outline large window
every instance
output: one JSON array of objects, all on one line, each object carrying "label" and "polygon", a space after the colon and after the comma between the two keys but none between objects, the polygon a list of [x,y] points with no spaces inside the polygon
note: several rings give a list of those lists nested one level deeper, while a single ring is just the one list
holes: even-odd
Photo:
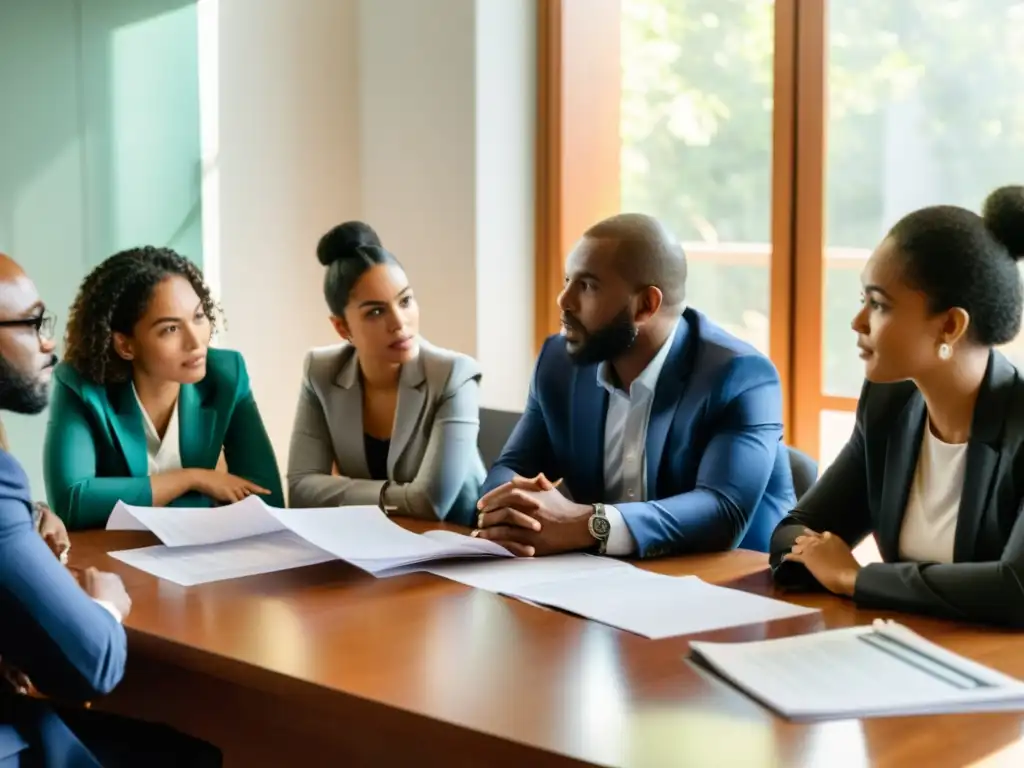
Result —
[{"label": "large window", "polygon": [[[665,221],[682,240],[690,261],[689,301],[725,327],[772,356],[784,381],[788,441],[828,462],[848,439],[863,373],[849,325],[860,298],[860,272],[871,251],[899,216],[930,203],[954,203],[977,210],[991,188],[1024,180],[1024,10],[1021,0],[541,0],[541,203],[537,302],[553,302],[565,249],[586,225],[618,210],[646,211]],[[1024,364],[1024,339],[1006,349],[1012,358]],[[538,311],[538,332],[550,332],[553,318]]]},{"label": "large window", "polygon": [[[862,381],[862,367],[854,349],[848,323],[858,298],[860,268],[881,236],[901,215],[931,204],[957,204],[977,211],[987,193],[1001,184],[1024,181],[1024,2],[1009,0],[831,0],[828,24],[827,261],[824,309],[824,387],[829,394],[857,397]],[[1009,352],[1024,363],[1024,348],[1016,341]]]},{"label": "large window", "polygon": [[774,1],[726,2],[719,0],[621,0],[621,203],[623,210],[648,212],[665,222],[683,242],[689,259],[688,293],[694,305],[734,333],[768,354],[769,337]]}]

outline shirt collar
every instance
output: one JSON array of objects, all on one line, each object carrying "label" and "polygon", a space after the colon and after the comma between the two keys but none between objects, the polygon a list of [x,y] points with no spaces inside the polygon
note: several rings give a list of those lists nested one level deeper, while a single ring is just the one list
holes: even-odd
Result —
[{"label": "shirt collar", "polygon": [[[151,447],[155,447],[163,443],[154,424],[144,406],[133,382],[132,383],[132,391],[142,416],[145,434],[147,439],[147,444]],[[178,405],[176,401],[167,429],[164,436],[164,441],[170,435],[176,434],[178,417]]]},{"label": "shirt collar", "polygon": [[[639,390],[651,394],[655,391],[656,385],[673,344],[678,328],[681,316],[676,319],[667,338],[653,358],[630,386],[630,396]],[[623,392],[613,382],[615,378],[609,361],[600,363],[597,374],[597,383],[612,394]]]}]

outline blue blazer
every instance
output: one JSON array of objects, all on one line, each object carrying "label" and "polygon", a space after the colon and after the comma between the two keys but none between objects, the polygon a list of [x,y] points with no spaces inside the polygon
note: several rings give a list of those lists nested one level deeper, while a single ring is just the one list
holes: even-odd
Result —
[{"label": "blue blazer", "polygon": [[[32,526],[30,495],[26,476],[16,460],[8,453],[0,450],[0,658],[24,672],[42,694],[66,702],[80,702],[111,692],[123,675],[127,649],[126,636],[120,624],[82,590],[66,568],[61,565]],[[93,757],[66,726],[41,702],[14,694],[5,685],[0,693],[0,767],[19,765],[19,755],[26,749],[49,758],[45,765],[98,766]]]},{"label": "blue blazer", "polygon": [[[643,557],[744,548],[767,552],[773,528],[796,503],[787,451],[783,445],[781,389],[778,374],[771,361],[694,310],[686,308],[656,387],[646,438],[646,471],[649,502],[616,503]],[[583,503],[605,502],[603,445],[608,393],[597,381],[598,365],[573,366],[560,336],[547,338],[536,364],[526,409],[485,482],[485,493],[516,475],[532,476],[542,471],[551,479],[562,477],[575,502]]]}]

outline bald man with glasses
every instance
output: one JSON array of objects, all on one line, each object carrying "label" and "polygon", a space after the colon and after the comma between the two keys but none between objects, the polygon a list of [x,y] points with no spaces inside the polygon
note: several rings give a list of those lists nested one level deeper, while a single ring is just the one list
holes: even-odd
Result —
[{"label": "bald man with glasses", "polygon": [[[73,705],[111,692],[122,679],[127,653],[127,640],[121,622],[131,609],[131,601],[118,575],[88,568],[73,576],[41,539],[32,521],[47,516],[34,510],[25,473],[7,449],[0,449],[0,662],[9,685],[0,682],[0,768],[37,765],[49,768],[91,768],[123,766],[220,766],[222,757],[216,748],[161,725],[139,722]],[[54,318],[46,309],[30,279],[14,261],[0,253],[0,409],[30,415],[39,413],[47,406],[50,381],[55,363]],[[32,686],[41,694],[69,703],[58,706],[49,701],[23,695]]]}]

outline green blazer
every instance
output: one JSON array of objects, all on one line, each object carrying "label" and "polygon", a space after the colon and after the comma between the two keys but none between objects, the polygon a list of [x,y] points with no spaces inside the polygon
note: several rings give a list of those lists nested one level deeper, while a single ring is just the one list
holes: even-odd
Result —
[{"label": "green blazer", "polygon": [[[118,499],[132,505],[152,506],[144,422],[130,382],[102,385],[85,380],[68,364],[60,363],[55,372],[44,450],[44,474],[49,505],[70,529],[103,527]],[[212,348],[208,352],[206,376],[199,383],[182,385],[178,401],[179,449],[183,468],[215,469],[223,447],[229,471],[272,491],[264,500],[272,506],[284,507],[281,479],[275,455],[252,394],[244,360],[238,352]],[[214,506],[218,502],[192,491],[172,502],[170,506]]]}]

